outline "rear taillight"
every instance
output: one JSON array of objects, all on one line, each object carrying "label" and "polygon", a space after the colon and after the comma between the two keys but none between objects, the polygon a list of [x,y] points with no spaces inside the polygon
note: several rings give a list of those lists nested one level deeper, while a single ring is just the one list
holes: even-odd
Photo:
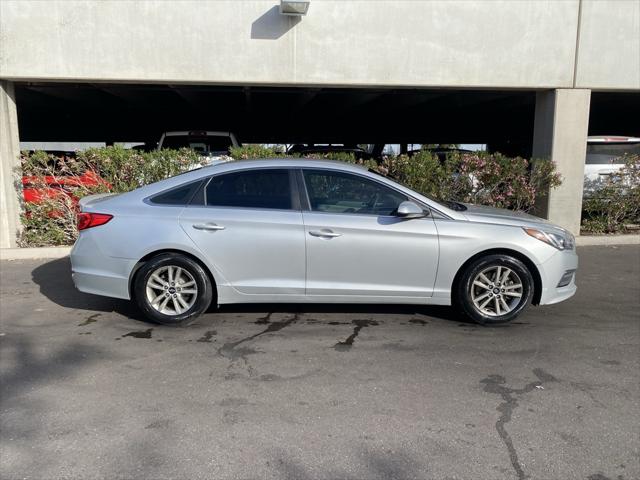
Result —
[{"label": "rear taillight", "polygon": [[92,213],[88,213],[82,212],[77,214],[77,227],[79,231],[83,230],[97,226],[103,225],[110,221],[114,217],[108,214]]}]

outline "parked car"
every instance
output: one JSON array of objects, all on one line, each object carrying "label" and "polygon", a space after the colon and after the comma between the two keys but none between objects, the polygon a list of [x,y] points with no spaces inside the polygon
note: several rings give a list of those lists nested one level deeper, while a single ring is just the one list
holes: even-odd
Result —
[{"label": "parked car", "polygon": [[626,155],[636,154],[640,154],[640,137],[614,136],[590,136],[587,140],[587,146],[584,177],[584,194],[588,196],[599,190],[606,179],[620,171],[623,166],[623,162],[622,158]]},{"label": "parked car", "polygon": [[148,319],[165,324],[187,323],[208,309],[210,304],[300,302],[329,303],[378,303],[453,305],[479,323],[507,322],[517,317],[530,304],[550,304],[566,300],[576,292],[575,275],[578,264],[574,239],[570,232],[531,215],[492,208],[435,201],[362,167],[339,162],[302,159],[248,160],[221,163],[196,170],[123,194],[90,196],[82,199],[78,225],[80,232],[71,254],[73,280],[80,291],[112,297],[135,300]]},{"label": "parked car", "polygon": [[373,158],[372,155],[362,148],[357,146],[337,145],[313,145],[295,144],[290,147],[287,152],[290,155],[321,155],[335,153],[340,153],[353,154],[356,159],[361,160],[365,160]]},{"label": "parked car", "polygon": [[239,145],[235,135],[231,132],[211,131],[171,131],[164,133],[161,137],[157,147],[158,150],[167,149],[172,149],[189,148],[197,152],[206,157],[216,157],[228,155],[230,147],[238,147]]}]

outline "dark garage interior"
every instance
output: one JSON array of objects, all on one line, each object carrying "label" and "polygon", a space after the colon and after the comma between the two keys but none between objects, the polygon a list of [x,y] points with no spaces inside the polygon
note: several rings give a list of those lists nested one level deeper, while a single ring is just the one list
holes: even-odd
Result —
[{"label": "dark garage interior", "polygon": [[[16,83],[20,141],[146,142],[153,145],[163,132],[173,130],[218,130],[234,132],[242,143],[467,143],[487,144],[490,150],[508,154],[529,156],[531,152],[536,91],[385,88],[332,88],[143,84],[76,83]],[[640,131],[637,114],[640,109],[640,96],[633,93],[594,93],[592,95],[589,134],[639,135]]]}]

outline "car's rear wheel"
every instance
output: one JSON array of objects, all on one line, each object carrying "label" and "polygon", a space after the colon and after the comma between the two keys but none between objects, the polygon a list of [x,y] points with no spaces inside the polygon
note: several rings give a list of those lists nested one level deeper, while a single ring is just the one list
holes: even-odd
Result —
[{"label": "car's rear wheel", "polygon": [[194,320],[209,307],[213,297],[213,290],[210,279],[200,264],[185,255],[168,253],[159,255],[146,262],[138,271],[135,278],[134,289],[136,302],[146,317],[155,322],[167,325],[185,325]]},{"label": "car's rear wheel", "polygon": [[508,322],[514,319],[531,303],[534,292],[534,282],[531,273],[523,262],[512,256],[500,254],[495,254],[480,258],[471,263],[462,273],[458,282],[454,295],[457,306],[471,319],[482,324],[495,324]]}]

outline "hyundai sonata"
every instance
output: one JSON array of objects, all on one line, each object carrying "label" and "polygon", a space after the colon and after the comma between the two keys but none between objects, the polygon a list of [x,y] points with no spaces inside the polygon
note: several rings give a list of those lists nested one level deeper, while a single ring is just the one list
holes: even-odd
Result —
[{"label": "hyundai sonata", "polygon": [[569,298],[576,292],[575,277],[578,261],[572,234],[535,216],[500,209],[436,201],[382,176],[355,165],[330,161],[274,159],[235,161],[208,166],[119,195],[96,195],[83,198],[78,220],[79,236],[71,253],[72,273],[76,288],[87,293],[134,300],[149,319],[165,324],[185,324],[206,311],[210,304],[296,302],[327,303],[386,303],[452,305],[478,323],[510,322],[531,304],[552,304]]}]

